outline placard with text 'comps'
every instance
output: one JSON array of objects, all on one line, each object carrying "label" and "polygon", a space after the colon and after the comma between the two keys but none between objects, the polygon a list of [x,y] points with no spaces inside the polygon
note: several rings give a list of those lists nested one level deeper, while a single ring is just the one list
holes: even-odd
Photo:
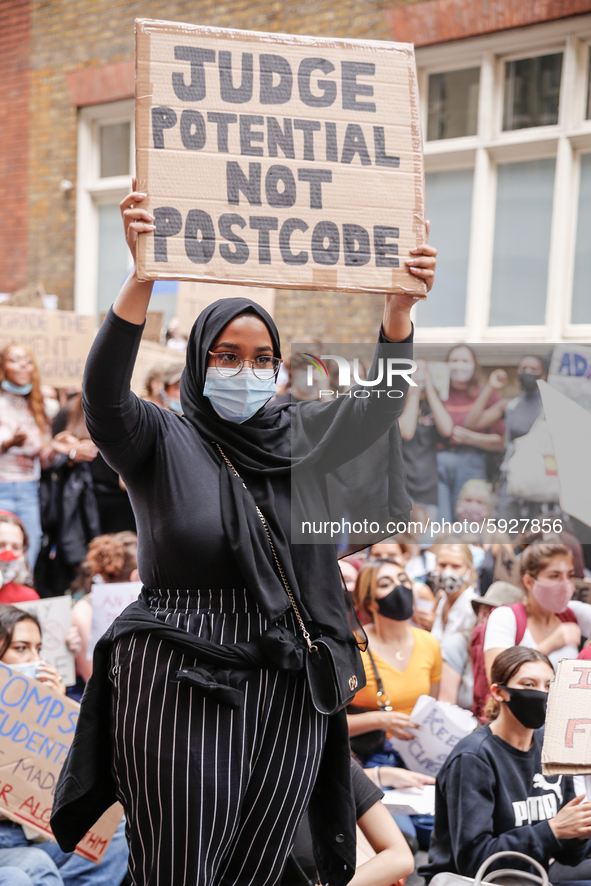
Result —
[{"label": "placard with text 'comps'", "polygon": [[[48,839],[55,839],[50,827],[50,819],[57,780],[74,736],[80,706],[72,700],[59,694],[42,682],[29,678],[0,662],[0,814]],[[124,811],[117,802],[105,812],[75,848],[76,853],[98,864],[102,860]]]},{"label": "placard with text 'comps'", "polygon": [[424,297],[426,285],[407,271],[404,259],[425,240],[424,177],[415,59],[412,45],[370,41],[337,40],[229,30],[141,19],[136,21],[136,164],[139,189],[148,195],[141,205],[154,216],[155,232],[140,235],[138,255],[139,279],[150,280],[175,278],[256,286],[367,292],[407,292]]}]

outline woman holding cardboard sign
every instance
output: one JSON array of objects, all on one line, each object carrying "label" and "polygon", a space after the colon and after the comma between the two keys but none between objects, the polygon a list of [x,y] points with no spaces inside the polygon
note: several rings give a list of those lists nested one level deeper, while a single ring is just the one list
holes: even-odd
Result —
[{"label": "woman holding cardboard sign", "polygon": [[[355,869],[354,811],[351,804],[348,739],[344,712],[329,717],[323,708],[327,696],[337,698],[336,711],[362,679],[359,655],[348,620],[334,545],[290,544],[292,469],[312,466],[317,489],[325,490],[325,475],[388,434],[403,406],[404,398],[347,399],[267,407],[281,360],[279,336],[272,318],[251,299],[223,299],[205,308],[192,328],[181,386],[182,417],[136,398],[128,388],[153,284],[139,282],[133,270],[96,338],[87,365],[84,390],[85,416],[94,441],[126,483],[138,522],[138,564],[144,587],[138,603],[128,608],[96,647],[93,673],[84,697],[77,734],[56,793],[52,827],[65,849],[81,829],[118,796],[127,812],[131,877],[135,884],[277,884],[299,820],[309,801],[322,849],[317,865],[334,886],[349,881]],[[414,297],[388,295],[378,349],[403,340],[407,360],[413,331],[409,313]],[[127,240],[134,257],[138,233],[154,230],[151,217],[141,209],[142,194],[132,193],[121,203]],[[432,285],[436,251],[426,245],[415,249],[414,272]],[[336,683],[324,667],[329,656],[336,663]],[[301,497],[309,491],[299,479],[294,488]]]}]

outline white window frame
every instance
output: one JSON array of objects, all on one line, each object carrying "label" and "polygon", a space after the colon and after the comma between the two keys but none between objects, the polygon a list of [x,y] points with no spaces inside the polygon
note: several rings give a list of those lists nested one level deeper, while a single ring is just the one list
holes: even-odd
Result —
[{"label": "white window frame", "polygon": [[[130,190],[135,167],[134,118],[134,100],[130,99],[82,108],[79,114],[77,181],[75,282],[74,300],[75,311],[96,316],[97,305],[99,233],[98,228],[98,209],[100,205],[119,203]],[[130,122],[130,155],[131,175],[100,178],[100,155],[99,130],[101,125]],[[129,267],[133,261],[129,255]]]},{"label": "white window frame", "polygon": [[[470,245],[467,279],[466,322],[462,327],[417,327],[416,341],[451,342],[591,340],[591,324],[570,324],[580,160],[581,153],[591,152],[591,120],[585,120],[591,28],[591,14],[468,39],[416,49],[423,131],[427,132],[429,74],[480,66],[478,135],[424,142],[426,173],[457,169],[474,169]],[[537,326],[488,326],[492,275],[496,194],[496,168],[499,163],[524,161],[556,157],[556,165],[550,242],[545,323]],[[521,130],[502,131],[504,72],[505,61],[548,54],[563,51],[563,61],[558,124]]]}]

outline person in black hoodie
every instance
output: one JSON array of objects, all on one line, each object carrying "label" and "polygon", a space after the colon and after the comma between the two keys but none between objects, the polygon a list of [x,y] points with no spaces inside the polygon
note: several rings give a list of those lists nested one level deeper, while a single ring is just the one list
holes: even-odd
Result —
[{"label": "person in black hoodie", "polygon": [[[429,863],[418,870],[428,881],[438,872],[452,872],[473,878],[480,865],[495,852],[510,850],[526,853],[548,869],[551,859],[570,866],[577,865],[588,852],[591,833],[591,803],[575,795],[572,776],[545,777],[542,773],[541,754],[548,687],[554,673],[548,657],[538,651],[524,647],[512,647],[499,654],[492,667],[491,696],[484,711],[490,722],[464,738],[456,745],[437,776],[434,828],[429,853]],[[511,859],[511,867],[520,867],[519,860]],[[496,867],[507,867],[502,860]]]}]

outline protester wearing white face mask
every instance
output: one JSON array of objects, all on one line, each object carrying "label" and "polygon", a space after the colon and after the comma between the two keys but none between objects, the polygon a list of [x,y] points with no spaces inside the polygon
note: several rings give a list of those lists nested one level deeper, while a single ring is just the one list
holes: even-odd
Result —
[{"label": "protester wearing white face mask", "polygon": [[522,612],[516,612],[510,607],[499,607],[492,612],[488,620],[484,643],[484,652],[486,669],[489,676],[494,659],[503,649],[518,645],[534,648],[547,655],[555,669],[561,658],[577,658],[581,637],[591,637],[591,604],[571,600],[575,590],[573,557],[569,549],[561,544],[530,544],[525,548],[520,561],[520,568],[522,581],[527,593]]},{"label": "protester wearing white face mask", "polygon": [[255,357],[250,367],[234,353],[214,352],[210,350],[210,354],[215,360],[215,365],[207,368],[203,395],[209,399],[214,409],[222,418],[239,423],[246,421],[262,408],[276,392],[276,375],[281,361],[271,355],[263,354]]},{"label": "protester wearing white face mask", "polygon": [[476,579],[470,547],[465,544],[441,544],[438,549],[435,570],[431,575],[431,586],[435,592],[442,592],[437,607],[435,619],[431,632],[441,643],[446,636],[459,632],[471,632],[476,623],[476,618],[471,602],[477,595],[474,589]]}]

